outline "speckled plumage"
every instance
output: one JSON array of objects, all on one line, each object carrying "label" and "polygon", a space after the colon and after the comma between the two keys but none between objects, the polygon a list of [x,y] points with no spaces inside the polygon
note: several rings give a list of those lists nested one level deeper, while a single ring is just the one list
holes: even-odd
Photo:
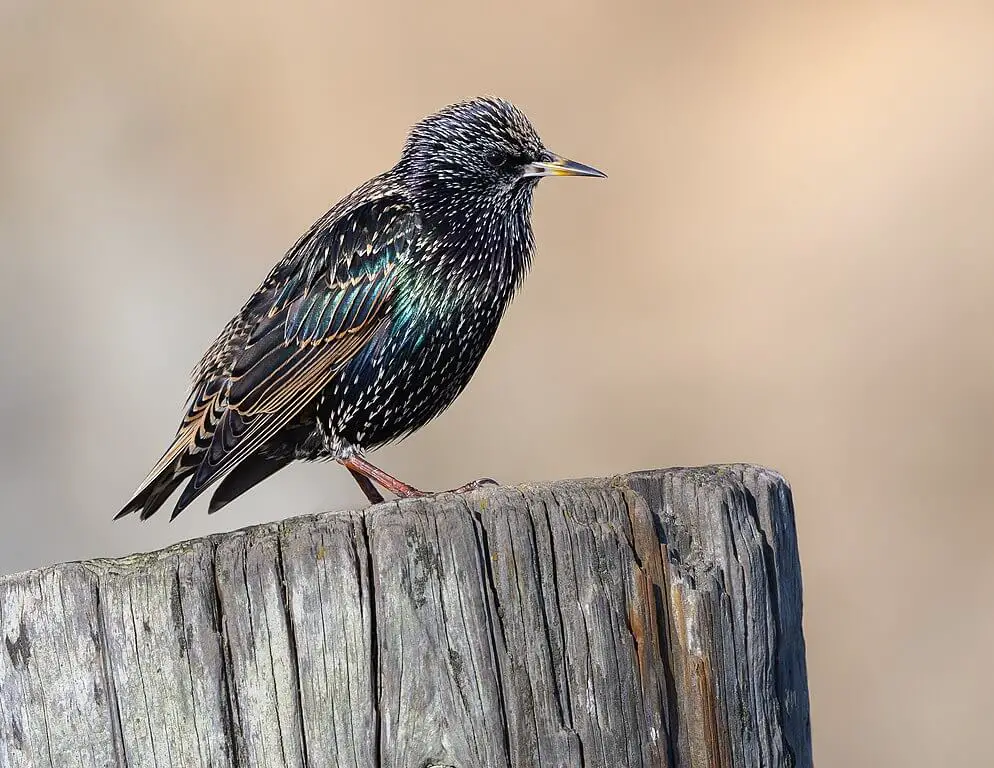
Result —
[{"label": "speckled plumage", "polygon": [[397,493],[418,492],[360,459],[363,452],[410,434],[447,408],[467,385],[494,336],[500,320],[531,261],[535,246],[530,221],[534,186],[542,175],[603,175],[588,167],[562,160],[546,150],[527,118],[513,104],[487,97],[451,105],[413,127],[396,166],[364,184],[334,206],[295,243],[207,351],[196,370],[186,415],[172,444],[119,515],[140,511],[143,520],[153,513],[186,478],[190,478],[174,510],[173,517],[216,480],[222,480],[209,508],[214,511],[292,460],[336,459],[348,466],[372,500],[376,492],[364,477],[371,477]]}]

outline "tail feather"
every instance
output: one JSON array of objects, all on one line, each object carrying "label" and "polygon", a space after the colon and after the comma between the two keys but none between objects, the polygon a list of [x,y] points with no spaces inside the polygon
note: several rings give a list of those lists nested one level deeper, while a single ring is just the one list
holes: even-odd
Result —
[{"label": "tail feather", "polygon": [[206,483],[196,483],[197,475],[210,454],[196,442],[195,424],[181,431],[172,445],[160,459],[126,505],[114,518],[119,519],[129,514],[140,511],[140,519],[145,520],[157,511],[183,482],[190,479],[172,512],[170,520],[174,518],[216,481],[221,481],[211,500],[209,513],[215,512],[292,461],[292,457],[273,459],[262,456],[258,451],[249,455],[224,472],[219,473]]},{"label": "tail feather", "polygon": [[196,434],[195,425],[185,425],[178,434],[169,448],[158,461],[134,493],[131,499],[114,518],[119,519],[129,514],[141,510],[140,519],[145,520],[157,511],[182,482],[195,471],[199,463],[197,455],[199,451],[195,441]]},{"label": "tail feather", "polygon": [[114,518],[119,519],[129,514],[140,511],[140,520],[146,520],[160,508],[182,482],[192,472],[192,468],[186,472],[177,473],[174,469],[148,481],[138,490],[132,498]]},{"label": "tail feather", "polygon": [[213,514],[250,489],[293,461],[290,457],[276,459],[266,458],[256,452],[237,465],[221,482],[212,497],[209,506],[208,513]]}]

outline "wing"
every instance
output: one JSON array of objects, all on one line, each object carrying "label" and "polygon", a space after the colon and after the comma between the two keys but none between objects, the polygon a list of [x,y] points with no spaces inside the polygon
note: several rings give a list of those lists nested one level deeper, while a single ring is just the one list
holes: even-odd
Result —
[{"label": "wing", "polygon": [[[419,229],[418,217],[401,197],[384,197],[362,204],[341,215],[332,210],[299,240],[211,350],[220,362],[205,363],[198,370],[202,377],[190,397],[188,412],[171,449],[164,455],[136,496],[164,470],[184,466],[193,474],[173,513],[174,517],[198,495],[255,452],[291,422],[314,399],[335,375],[387,322],[399,262],[407,256]],[[214,347],[228,347],[226,356]],[[142,516],[152,514],[146,503]]]}]

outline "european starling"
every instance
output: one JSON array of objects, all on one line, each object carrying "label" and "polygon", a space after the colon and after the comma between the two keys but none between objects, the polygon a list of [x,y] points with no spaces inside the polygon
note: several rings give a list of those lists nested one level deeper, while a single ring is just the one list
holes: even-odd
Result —
[{"label": "european starling", "polygon": [[[363,452],[409,435],[446,409],[467,385],[494,336],[500,320],[533,259],[534,239],[530,221],[534,188],[542,176],[605,176],[599,171],[548,152],[527,117],[512,104],[497,98],[478,98],[451,105],[419,122],[409,133],[398,164],[367,182],[332,207],[296,242],[212,344],[197,367],[185,414],[176,438],[117,517],[138,511],[143,520],[151,516],[183,481],[189,479],[173,511],[173,518],[209,486],[221,480],[208,509],[213,513],[293,460],[335,460],[347,467],[371,502],[383,500],[373,482],[401,497],[423,493],[367,462]],[[455,490],[465,490],[493,481],[479,480]]]}]

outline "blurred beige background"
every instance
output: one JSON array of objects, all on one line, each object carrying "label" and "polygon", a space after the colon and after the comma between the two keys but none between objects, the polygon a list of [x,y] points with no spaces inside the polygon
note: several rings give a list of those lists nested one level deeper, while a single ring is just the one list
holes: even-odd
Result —
[{"label": "blurred beige background", "polygon": [[480,93],[499,93],[524,107],[551,148],[609,171],[608,182],[546,181],[536,197],[539,258],[475,381],[449,413],[405,443],[375,455],[386,468],[424,487],[448,487],[486,473],[508,482],[615,473],[638,468],[744,460],[777,467],[793,483],[806,591],[806,632],[818,766],[988,766],[994,691],[994,518],[991,514],[994,412],[994,6],[826,3],[811,11],[794,4],[633,2],[411,3],[77,2],[4,0],[0,7],[0,489],[0,573],[79,558],[157,548],[184,538],[286,516],[360,504],[363,499],[343,469],[325,465],[290,468],[211,519],[202,500],[176,521],[110,520],[175,432],[191,366],[288,244],[339,196],[394,162],[409,124],[445,103]]}]

